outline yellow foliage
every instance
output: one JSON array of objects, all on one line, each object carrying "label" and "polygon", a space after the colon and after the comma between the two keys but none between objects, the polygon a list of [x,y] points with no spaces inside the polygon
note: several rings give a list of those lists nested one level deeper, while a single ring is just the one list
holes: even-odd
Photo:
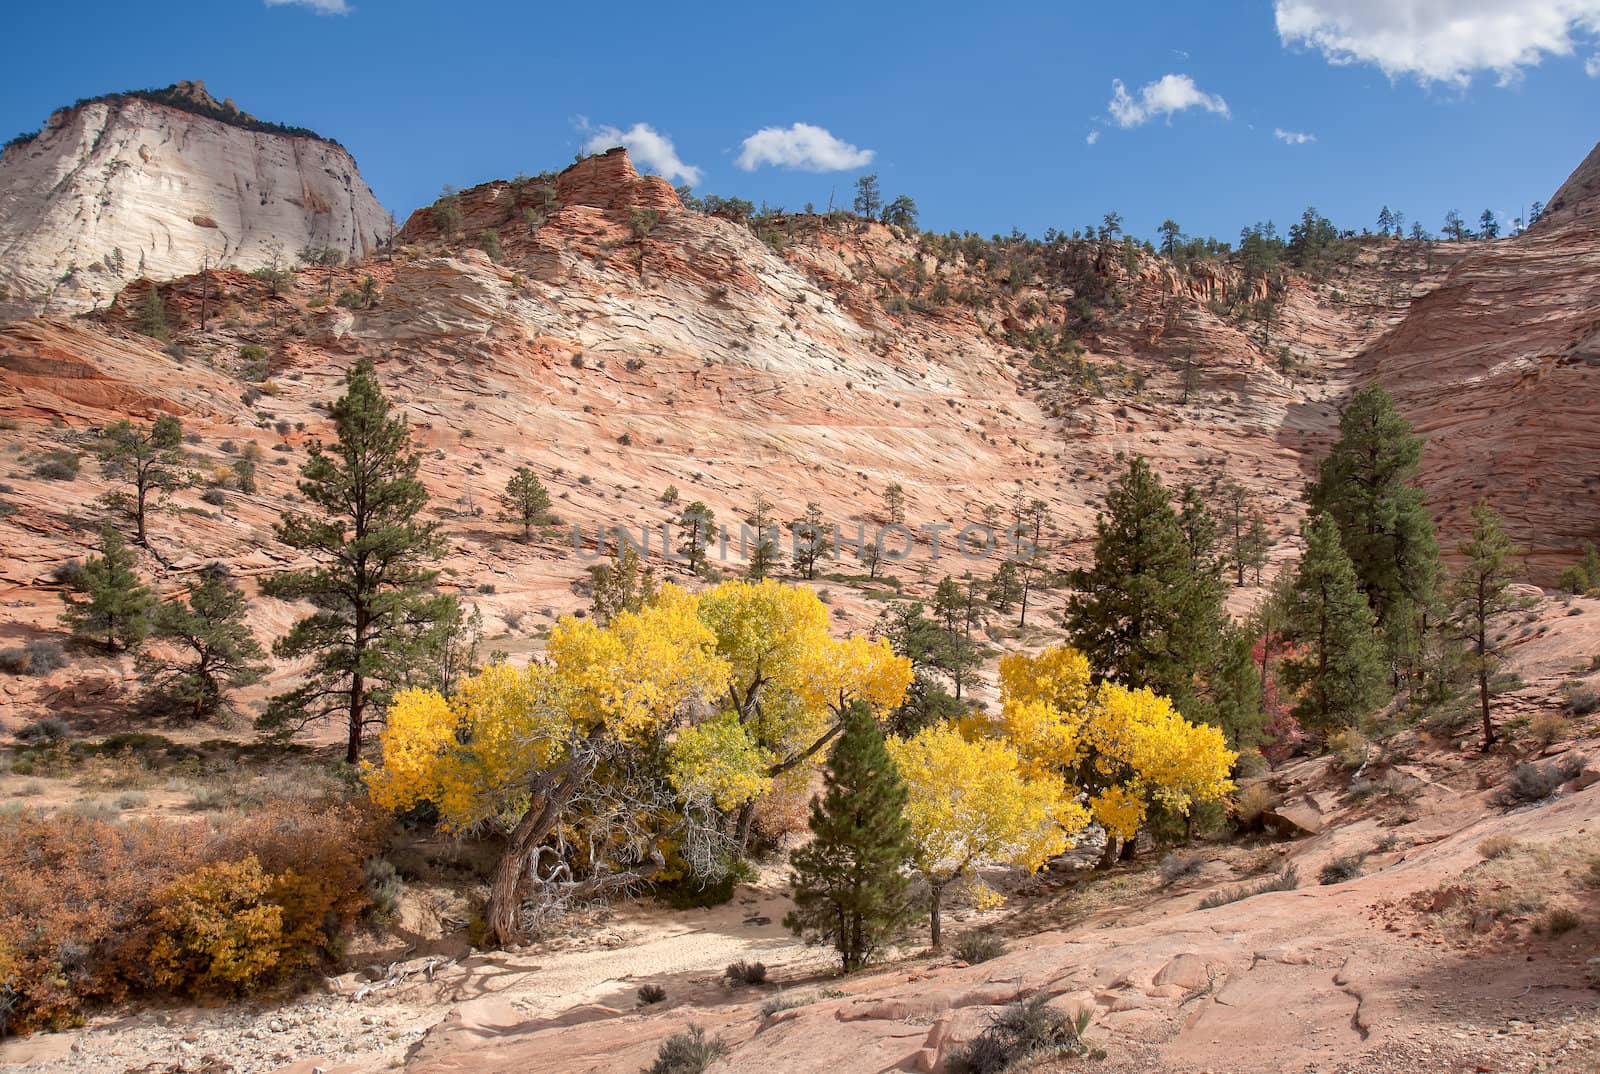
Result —
[{"label": "yellow foliage", "polygon": [[519,668],[495,663],[463,681],[450,700],[431,690],[408,689],[395,695],[381,739],[383,764],[365,769],[373,802],[387,809],[405,809],[425,800],[435,803],[446,826],[459,828],[518,806],[519,797],[532,775],[563,763],[573,742],[601,731],[629,744],[641,744],[666,733],[691,699],[720,693],[726,682],[726,667],[713,653],[715,637],[696,615],[694,598],[676,587],[665,586],[655,602],[638,612],[621,612],[605,627],[566,617],[552,633],[548,663]]},{"label": "yellow foliage", "polygon": [[205,865],[156,892],[152,923],[157,933],[148,961],[158,986],[197,993],[245,991],[280,974],[280,964],[293,954],[294,942],[283,929],[284,909],[269,897],[274,879],[264,872],[254,854],[241,860]]},{"label": "yellow foliage", "polygon": [[587,619],[563,618],[552,632],[547,649],[574,729],[584,735],[601,723],[622,741],[636,743],[649,740],[689,697],[719,694],[727,686],[728,668],[714,651],[720,639],[697,615],[697,599],[675,586],[665,585],[653,602],[637,612],[620,611],[604,628]]},{"label": "yellow foliage", "polygon": [[[372,800],[390,811],[432,801],[446,826],[458,829],[491,817],[526,812],[532,778],[563,764],[578,740],[604,738],[622,746],[664,750],[668,777],[683,798],[708,798],[728,810],[765,793],[773,766],[799,755],[829,732],[845,705],[862,698],[882,715],[900,702],[911,679],[910,665],[881,642],[830,637],[826,609],[811,590],[769,582],[727,582],[698,597],[668,584],[637,612],[620,611],[605,625],[564,617],[551,634],[545,662],[521,669],[498,663],[463,681],[451,699],[429,690],[405,690],[395,695],[381,739],[382,765],[365,769]],[[684,724],[696,705],[722,711],[690,727]]]},{"label": "yellow foliage", "polygon": [[1003,741],[967,739],[953,726],[926,727],[911,739],[889,739],[888,748],[909,792],[905,814],[912,832],[914,866],[936,885],[958,880],[978,861],[1003,861],[1032,872],[1071,843],[1069,838],[1087,824],[1089,814],[1068,796],[1060,779],[1031,775],[1013,748]]},{"label": "yellow foliage", "polygon": [[708,799],[725,811],[732,810],[765,793],[773,782],[767,775],[771,756],[754,744],[733,713],[725,712],[680,732],[669,749],[668,768],[674,787],[685,800]]},{"label": "yellow foliage", "polygon": [[1111,833],[1123,839],[1133,838],[1144,821],[1147,809],[1145,799],[1135,781],[1127,785],[1119,784],[1110,786],[1096,794],[1091,800],[1091,807],[1095,821]]},{"label": "yellow foliage", "polygon": [[1146,689],[1132,690],[1110,681],[1091,687],[1087,660],[1075,650],[1058,646],[1035,655],[1011,654],[1001,659],[1002,729],[1032,773],[1053,773],[1088,794],[1095,820],[1121,838],[1131,838],[1144,822],[1148,808],[1155,803],[1175,813],[1186,814],[1194,801],[1216,800],[1235,788],[1228,776],[1238,755],[1228,749],[1223,731],[1211,725],[1190,723],[1164,698]]},{"label": "yellow foliage", "polygon": [[827,733],[852,701],[864,700],[880,718],[902,701],[913,676],[909,660],[895,655],[886,641],[861,638],[834,639],[829,633],[827,610],[810,588],[784,586],[770,579],[759,582],[731,581],[720,584],[700,596],[699,615],[716,636],[716,651],[729,665],[728,700],[739,712],[756,744],[782,762],[797,756]]}]

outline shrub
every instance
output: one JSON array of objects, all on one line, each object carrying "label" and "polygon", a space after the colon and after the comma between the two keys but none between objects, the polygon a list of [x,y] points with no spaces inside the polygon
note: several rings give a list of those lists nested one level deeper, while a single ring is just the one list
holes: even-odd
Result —
[{"label": "shrub", "polygon": [[372,856],[363,863],[366,896],[370,904],[369,916],[378,921],[389,921],[398,912],[400,901],[404,891],[404,885],[395,866],[388,859],[378,856]]},{"label": "shrub", "polygon": [[84,564],[82,560],[72,559],[59,564],[51,570],[50,577],[55,584],[71,587],[77,587],[83,580]]},{"label": "shrub", "polygon": [[66,811],[51,815],[24,813],[0,825],[0,949],[12,965],[6,980],[11,1031],[64,1027],[75,1022],[88,1005],[123,999],[131,988],[148,983],[147,926],[154,908],[153,893],[189,871],[200,861],[209,832],[204,824],[137,822],[123,824]]},{"label": "shrub", "polygon": [[24,648],[29,660],[31,672],[36,675],[43,675],[67,665],[69,661],[65,651],[60,643],[47,639],[37,639],[28,643]]},{"label": "shrub", "polygon": [[70,725],[61,717],[45,717],[20,729],[16,734],[18,740],[29,745],[46,745],[64,740],[70,732]]},{"label": "shrub", "polygon": [[1198,873],[1204,864],[1204,857],[1198,853],[1186,851],[1173,851],[1164,858],[1159,867],[1159,874],[1164,885],[1171,885]]},{"label": "shrub", "polygon": [[1298,878],[1297,867],[1289,863],[1278,873],[1254,884],[1247,884],[1235,889],[1216,892],[1203,899],[1199,905],[1199,909],[1204,910],[1215,908],[1261,894],[1270,892],[1294,890],[1298,887]]},{"label": "shrub", "polygon": [[1354,770],[1361,767],[1366,762],[1368,750],[1368,740],[1357,728],[1345,728],[1331,736],[1328,741],[1329,748],[1341,766],[1347,770]]},{"label": "shrub", "polygon": [[701,1027],[691,1025],[686,1032],[675,1034],[662,1043],[654,1063],[646,1069],[646,1074],[702,1074],[712,1062],[727,1053],[727,1046],[716,1038],[708,1039]]},{"label": "shrub", "polygon": [[1557,713],[1542,710],[1530,719],[1527,726],[1528,735],[1533,741],[1546,746],[1566,736],[1571,730],[1571,724]]},{"label": "shrub", "polygon": [[155,982],[163,988],[194,994],[241,994],[278,979],[294,965],[298,952],[286,927],[284,907],[274,897],[275,878],[263,871],[258,859],[251,854],[241,861],[208,864],[158,890],[155,896],[156,907],[151,921],[156,934],[149,956]]},{"label": "shrub", "polygon": [[1576,777],[1582,771],[1582,762],[1573,756],[1544,764],[1529,762],[1516,765],[1508,775],[1499,797],[1501,804],[1508,806],[1529,802],[1539,801],[1550,796],[1566,781]]},{"label": "shrub", "polygon": [[1571,931],[1582,924],[1582,918],[1578,913],[1567,907],[1558,907],[1550,910],[1545,916],[1540,926],[1541,930],[1551,936],[1559,936]]},{"label": "shrub", "polygon": [[226,494],[220,488],[211,488],[202,494],[202,499],[205,503],[220,507],[226,505],[227,501]]},{"label": "shrub", "polygon": [[724,976],[730,984],[759,985],[765,983],[768,975],[767,967],[761,962],[746,962],[742,960],[735,963],[729,964],[724,971]]},{"label": "shrub", "polygon": [[1001,956],[1005,953],[1005,945],[998,936],[978,930],[970,930],[958,936],[952,946],[952,954],[958,959],[972,965],[980,964]]},{"label": "shrub", "polygon": [[1345,882],[1361,876],[1365,857],[1365,853],[1351,853],[1345,855],[1337,856],[1324,865],[1319,874],[1319,883],[1326,886]]},{"label": "shrub", "polygon": [[1080,1011],[1075,1018],[1050,1005],[1048,996],[1036,995],[1007,1006],[993,1016],[983,1032],[952,1052],[947,1060],[947,1070],[952,1074],[1000,1074],[1026,1062],[1047,1057],[1087,1056],[1090,1051],[1082,1036],[1091,1016],[1088,1010]]},{"label": "shrub", "polygon": [[812,1000],[804,994],[781,991],[764,1002],[760,1008],[760,1013],[763,1018],[769,1018],[773,1015],[782,1011],[806,1006]]},{"label": "shrub", "polygon": [[639,1005],[646,1006],[664,1002],[667,997],[666,991],[661,985],[647,984],[640,987],[637,992]]},{"label": "shrub", "polygon": [[1517,840],[1507,835],[1501,834],[1488,837],[1480,842],[1476,848],[1481,857],[1488,861],[1503,857],[1517,849],[1520,845]]},{"label": "shrub", "polygon": [[33,475],[42,479],[67,482],[74,481],[78,476],[81,466],[81,460],[75,452],[55,451],[49,453],[33,467]]},{"label": "shrub", "polygon": [[1242,831],[1258,830],[1263,824],[1265,815],[1277,806],[1277,798],[1265,783],[1255,783],[1244,788],[1234,799],[1234,815],[1236,823]]},{"label": "shrub", "polygon": [[1587,715],[1600,709],[1600,690],[1581,686],[1568,689],[1566,693],[1566,701],[1568,709],[1573,715]]}]

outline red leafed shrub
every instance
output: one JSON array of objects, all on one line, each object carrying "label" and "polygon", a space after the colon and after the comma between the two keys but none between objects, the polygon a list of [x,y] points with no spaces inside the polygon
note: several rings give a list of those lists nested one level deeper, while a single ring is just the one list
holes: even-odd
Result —
[{"label": "red leafed shrub", "polygon": [[59,1028],[74,1023],[85,1004],[122,998],[140,972],[143,928],[153,908],[153,892],[196,867],[202,860],[208,833],[205,823],[159,824],[152,822],[122,824],[65,813],[48,816],[26,813],[0,821],[0,949],[9,953],[10,971],[3,985],[10,995],[9,1003],[0,1003],[1,1030],[18,1031],[42,1027]]},{"label": "red leafed shrub", "polygon": [[214,833],[205,822],[141,822],[122,824],[70,814],[23,814],[0,821],[0,1033],[70,1025],[91,1005],[151,989],[200,994],[236,995],[268,985],[285,983],[337,953],[342,935],[367,905],[363,861],[378,849],[383,827],[370,811],[351,806],[309,807],[303,802],[274,802]]}]

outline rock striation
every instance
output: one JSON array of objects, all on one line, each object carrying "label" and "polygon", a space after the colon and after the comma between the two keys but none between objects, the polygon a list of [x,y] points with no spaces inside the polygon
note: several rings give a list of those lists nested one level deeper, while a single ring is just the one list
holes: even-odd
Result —
[{"label": "rock striation", "polygon": [[252,269],[277,261],[287,266],[304,247],[329,247],[352,259],[368,255],[390,231],[389,218],[343,147],[305,131],[261,122],[228,101],[217,103],[199,82],[184,82],[159,92],[105,96],[55,112],[38,134],[13,140],[0,155],[0,318],[84,310],[103,303],[139,276],[168,279],[198,271],[202,264]]}]

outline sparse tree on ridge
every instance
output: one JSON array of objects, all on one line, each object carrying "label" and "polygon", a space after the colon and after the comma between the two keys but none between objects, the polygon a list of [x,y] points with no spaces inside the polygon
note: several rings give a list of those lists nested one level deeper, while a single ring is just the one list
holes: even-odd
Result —
[{"label": "sparse tree on ridge", "polygon": [[110,507],[128,509],[135,521],[135,543],[148,548],[147,515],[159,496],[185,486],[193,477],[187,469],[181,424],[175,416],[164,415],[147,427],[121,419],[103,430],[95,447],[107,475],[124,479],[132,485],[132,495],[121,492],[108,493],[104,499]]},{"label": "sparse tree on ridge", "polygon": [[503,519],[522,525],[522,541],[530,541],[532,527],[547,521],[552,500],[548,492],[531,468],[526,466],[519,466],[512,474],[500,499],[505,509]]},{"label": "sparse tree on ridge", "polygon": [[1450,623],[1470,646],[1470,667],[1477,686],[1483,737],[1483,750],[1489,750],[1498,738],[1491,711],[1490,679],[1499,662],[1500,646],[1496,644],[1490,624],[1494,617],[1524,605],[1509,588],[1519,573],[1517,562],[1526,552],[1512,543],[1503,530],[1500,517],[1483,501],[1472,512],[1474,524],[1470,538],[1458,548],[1465,561],[1456,577],[1451,593]]},{"label": "sparse tree on ridge", "polygon": [[918,211],[915,201],[907,195],[899,194],[881,212],[881,223],[912,233],[917,232],[918,222]]},{"label": "sparse tree on ridge", "polygon": [[1173,258],[1177,250],[1181,237],[1181,226],[1175,221],[1168,217],[1157,229],[1161,237],[1160,252],[1169,258]]},{"label": "sparse tree on ridge", "polygon": [[856,214],[866,220],[876,219],[882,207],[882,198],[876,173],[870,173],[860,176],[855,184],[854,209]]}]

